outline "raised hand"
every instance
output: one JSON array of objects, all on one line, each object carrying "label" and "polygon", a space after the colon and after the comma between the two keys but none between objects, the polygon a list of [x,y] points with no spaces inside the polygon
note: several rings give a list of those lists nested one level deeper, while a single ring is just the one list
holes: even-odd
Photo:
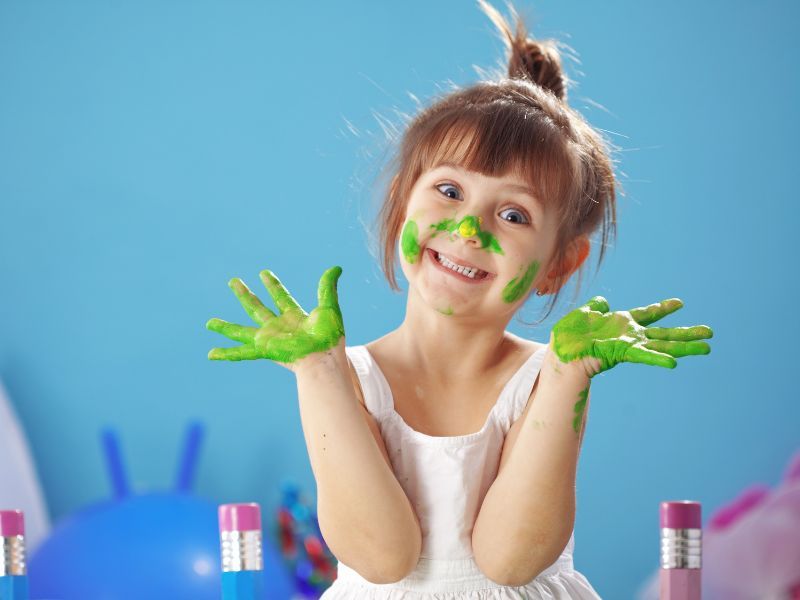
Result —
[{"label": "raised hand", "polygon": [[594,374],[607,370],[622,362],[634,362],[673,369],[677,364],[676,357],[706,354],[710,352],[709,344],[699,340],[713,337],[712,329],[707,326],[661,328],[646,326],[683,307],[682,301],[674,298],[628,311],[609,311],[608,301],[601,296],[596,296],[558,321],[553,328],[553,350],[562,362],[567,363],[587,357],[598,359],[600,367]]},{"label": "raised hand", "polygon": [[212,348],[207,357],[213,360],[246,360],[264,358],[281,363],[292,363],[312,353],[325,351],[335,346],[344,335],[343,321],[338,302],[337,282],[342,270],[338,265],[325,271],[320,279],[318,289],[318,306],[307,314],[270,270],[261,271],[260,276],[280,313],[276,314],[262,304],[258,297],[238,278],[231,279],[229,285],[248,314],[259,327],[237,325],[217,318],[212,318],[207,322],[206,327],[235,341],[242,342],[240,346],[228,348]]}]

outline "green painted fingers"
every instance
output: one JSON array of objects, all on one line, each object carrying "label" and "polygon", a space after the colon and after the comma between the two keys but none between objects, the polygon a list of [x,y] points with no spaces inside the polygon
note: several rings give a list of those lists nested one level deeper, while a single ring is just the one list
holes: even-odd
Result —
[{"label": "green painted fingers", "polygon": [[596,296],[577,309],[572,311],[556,323],[553,329],[553,339],[554,351],[561,361],[566,363],[586,357],[592,357],[600,360],[600,372],[610,369],[620,362],[633,362],[669,368],[674,368],[677,364],[675,358],[691,355],[710,354],[710,344],[698,340],[710,338],[714,335],[709,326],[663,328],[646,326],[683,307],[682,301],[675,298],[628,311],[609,311],[608,302],[602,296]]},{"label": "green painted fingers", "polygon": [[336,345],[345,332],[338,302],[337,282],[342,270],[338,265],[325,271],[320,279],[318,289],[318,306],[309,314],[305,312],[274,274],[268,270],[261,271],[260,276],[280,314],[276,314],[262,304],[258,297],[238,278],[231,279],[229,285],[245,310],[259,327],[237,325],[214,317],[207,322],[206,328],[221,334],[232,340],[240,342],[240,346],[229,348],[213,348],[208,355],[208,359],[237,361],[264,358],[289,364],[313,353],[324,351]]}]

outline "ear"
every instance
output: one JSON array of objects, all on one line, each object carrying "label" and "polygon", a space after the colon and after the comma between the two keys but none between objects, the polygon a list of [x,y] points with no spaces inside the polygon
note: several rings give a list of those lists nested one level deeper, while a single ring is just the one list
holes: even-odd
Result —
[{"label": "ear", "polygon": [[[543,284],[544,288],[543,293],[553,293],[566,283],[573,272],[581,266],[588,256],[590,252],[590,243],[588,237],[582,234],[574,239],[569,245],[563,260],[549,271],[546,280]],[[561,286],[557,286],[557,279],[561,279]]]}]

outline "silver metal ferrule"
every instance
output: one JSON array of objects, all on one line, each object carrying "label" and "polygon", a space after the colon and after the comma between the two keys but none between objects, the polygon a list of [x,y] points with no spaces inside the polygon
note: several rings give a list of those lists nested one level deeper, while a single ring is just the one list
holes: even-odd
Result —
[{"label": "silver metal ferrule", "polygon": [[220,536],[221,544],[222,572],[239,571],[254,571],[263,570],[262,541],[262,531],[223,531]]},{"label": "silver metal ferrule", "polygon": [[17,536],[8,536],[0,537],[1,542],[0,547],[0,576],[17,575],[26,575],[26,568],[25,545],[24,536],[19,535]]},{"label": "silver metal ferrule", "polygon": [[702,530],[694,528],[685,529],[661,528],[661,545],[660,560],[662,569],[700,569],[702,553]]}]

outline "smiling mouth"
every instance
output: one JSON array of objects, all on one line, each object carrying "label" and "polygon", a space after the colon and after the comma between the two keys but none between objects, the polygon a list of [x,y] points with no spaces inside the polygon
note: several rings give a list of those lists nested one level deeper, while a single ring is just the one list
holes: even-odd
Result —
[{"label": "smiling mouth", "polygon": [[456,262],[455,257],[450,257],[431,249],[426,249],[433,261],[435,266],[462,280],[472,283],[476,283],[494,277],[494,275],[473,265],[463,264],[460,262]]}]

